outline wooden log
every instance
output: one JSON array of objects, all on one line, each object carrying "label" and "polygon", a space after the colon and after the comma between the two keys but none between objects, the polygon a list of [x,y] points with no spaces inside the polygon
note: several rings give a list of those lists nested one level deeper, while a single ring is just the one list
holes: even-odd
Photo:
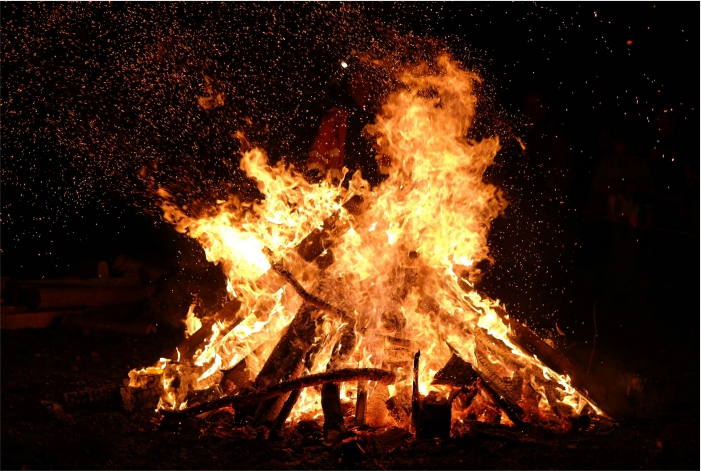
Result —
[{"label": "wooden log", "polygon": [[107,286],[41,285],[34,286],[22,289],[19,294],[18,304],[26,305],[30,310],[47,310],[68,309],[99,306],[136,304],[146,301],[153,291],[151,287],[141,286],[123,286],[111,287]]},{"label": "wooden log", "polygon": [[515,425],[522,426],[524,422],[520,419],[523,413],[519,406],[510,403],[497,393],[494,390],[481,376],[478,382],[477,380],[477,387],[484,392],[489,397],[492,402],[500,408]]},{"label": "wooden log", "polygon": [[218,398],[222,396],[222,392],[221,388],[217,385],[200,390],[188,390],[186,398],[187,398],[187,403],[191,405],[195,405],[207,402]]},{"label": "wooden log", "polygon": [[304,288],[293,276],[290,272],[283,268],[281,264],[276,263],[272,263],[272,269],[286,280],[302,298],[306,304],[308,304],[335,316],[339,318],[344,322],[354,326],[355,320],[344,311],[309,293]]},{"label": "wooden log", "polygon": [[227,302],[221,310],[216,315],[209,319],[204,320],[201,327],[194,333],[186,339],[174,350],[166,357],[176,362],[188,361],[192,360],[195,352],[212,334],[212,327],[218,322],[225,322],[233,320],[228,326],[229,331],[234,329],[245,317],[243,316],[235,317],[241,306],[240,301],[234,299]]},{"label": "wooden log", "polygon": [[420,355],[420,351],[417,351],[414,358],[413,369],[412,394],[412,427],[415,435],[418,435],[419,418],[421,411],[421,396],[419,390],[419,373]]},{"label": "wooden log", "polygon": [[357,387],[356,409],[355,412],[355,425],[364,425],[367,405],[367,381],[359,381]]},{"label": "wooden log", "polygon": [[[237,300],[233,300],[228,303],[212,318],[204,320],[200,329],[194,334],[180,344],[168,357],[174,361],[190,361],[194,353],[205,341],[210,335],[214,324],[218,322],[225,323],[229,332],[244,319],[244,315],[235,316],[242,305]],[[296,253],[306,262],[313,261],[332,245],[334,240],[341,232],[345,232],[349,226],[338,223],[340,216],[339,210],[322,223],[322,229],[316,229],[301,241],[295,249]],[[280,289],[287,280],[283,278],[282,284],[270,275],[276,275],[275,270],[270,270],[256,281],[256,285],[266,288],[271,294]],[[342,207],[349,213],[355,215],[361,214],[365,209],[363,198],[356,194],[348,200]],[[268,314],[262,309],[256,309],[258,315]],[[316,299],[310,298],[313,303]]]},{"label": "wooden log", "polygon": [[147,335],[156,333],[156,325],[142,322],[120,322],[103,319],[94,319],[80,315],[65,316],[62,326],[68,328],[75,328],[90,332],[112,332],[133,335]]},{"label": "wooden log", "polygon": [[321,391],[321,403],[324,416],[324,422],[323,426],[324,434],[324,445],[329,446],[334,446],[339,442],[345,430],[344,419],[340,399],[340,390],[337,384],[329,382],[324,384]]},{"label": "wooden log", "polygon": [[245,357],[244,359],[240,361],[232,368],[225,370],[221,370],[223,374],[221,379],[220,386],[226,394],[231,394],[244,388],[249,385],[248,375],[246,371],[247,365]]},{"label": "wooden log", "polygon": [[416,428],[416,436],[421,439],[442,438],[449,438],[451,425],[452,413],[452,398],[441,398],[435,397],[434,393],[421,400],[420,412],[418,418]]},{"label": "wooden log", "polygon": [[394,372],[371,368],[354,368],[328,371],[318,374],[310,375],[279,383],[270,387],[233,396],[227,396],[193,407],[178,411],[162,410],[161,413],[166,417],[177,419],[195,416],[208,411],[230,406],[234,407],[258,403],[263,400],[279,396],[295,390],[321,385],[330,382],[337,383],[351,381],[376,381],[380,384],[386,385],[394,382],[396,377]]},{"label": "wooden log", "polygon": [[167,275],[170,270],[161,264],[129,256],[124,254],[120,254],[115,259],[112,265],[112,270],[117,273],[124,275],[130,274],[137,275],[143,282],[152,283]]},{"label": "wooden log", "polygon": [[459,388],[468,386],[474,383],[478,376],[471,364],[465,361],[458,355],[454,353],[444,367],[435,374],[431,384],[438,385],[448,385]]},{"label": "wooden log", "polygon": [[536,355],[541,362],[559,374],[570,376],[572,383],[577,389],[588,385],[584,371],[575,363],[565,357],[552,347],[547,344],[536,334],[530,329],[519,322],[514,317],[510,316],[501,307],[495,307],[494,310],[511,330],[515,341],[525,350],[532,354]]},{"label": "wooden log", "polygon": [[67,407],[74,407],[82,405],[88,405],[105,403],[119,400],[120,396],[120,388],[116,386],[104,386],[99,388],[86,388],[76,391],[68,392],[62,394],[63,404]]},{"label": "wooden log", "polygon": [[[302,373],[306,356],[313,346],[317,321],[319,313],[316,306],[305,302],[301,307],[273,350],[256,378],[255,385],[259,389],[264,388],[282,381],[296,378]],[[254,426],[273,423],[280,411],[286,398],[282,397],[273,397],[261,402],[254,417]]]},{"label": "wooden log", "polygon": [[42,312],[19,312],[27,309],[15,309],[20,306],[3,306],[2,311],[0,315],[1,319],[1,328],[4,330],[12,330],[30,328],[46,328],[53,324],[58,323],[60,319],[67,315],[74,314],[80,314],[84,311],[78,310],[44,311]]},{"label": "wooden log", "polygon": [[272,428],[272,430],[276,432],[280,432],[290,414],[300,395],[301,390],[297,389],[290,392],[289,396],[283,405],[280,412],[276,418],[275,422]]},{"label": "wooden log", "polygon": [[81,278],[109,278],[109,266],[105,260],[82,260],[81,261],[75,262],[66,268],[65,274],[69,276],[73,276]]}]

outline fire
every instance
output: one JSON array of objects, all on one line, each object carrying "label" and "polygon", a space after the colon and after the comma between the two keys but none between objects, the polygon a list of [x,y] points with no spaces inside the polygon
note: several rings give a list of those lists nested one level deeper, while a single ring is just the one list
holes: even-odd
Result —
[{"label": "fire", "polygon": [[[568,378],[556,373],[512,342],[509,329],[495,309],[500,304],[474,291],[475,264],[489,257],[487,238],[491,222],[508,205],[499,189],[483,181],[484,172],[493,162],[500,148],[497,136],[474,141],[466,138],[474,119],[477,100],[473,89],[481,79],[445,54],[431,63],[405,69],[398,77],[401,86],[389,96],[367,132],[375,138],[377,152],[390,176],[374,189],[358,173],[342,173],[347,185],[329,179],[312,185],[293,166],[269,165],[264,150],[255,148],[243,154],[240,167],[256,182],[263,198],[252,203],[233,197],[203,216],[192,217],[170,202],[168,193],[161,189],[163,216],[182,232],[200,241],[208,260],[221,266],[227,276],[229,295],[241,303],[236,326],[221,321],[213,323],[205,345],[192,356],[192,362],[165,362],[157,368],[163,379],[160,408],[182,409],[189,391],[220,387],[222,372],[245,362],[245,375],[253,381],[304,301],[271,267],[278,263],[292,273],[306,291],[349,314],[351,320],[325,315],[315,328],[313,361],[304,368],[310,374],[341,367],[370,367],[391,369],[398,377],[391,386],[368,384],[368,424],[409,426],[399,407],[391,415],[386,406],[388,399],[404,405],[411,401],[413,355],[420,349],[419,392],[446,398],[449,387],[431,385],[434,376],[455,352],[503,387],[499,394],[511,396],[531,421],[556,422],[568,414],[578,414],[589,405],[598,415],[603,413],[571,386]],[[309,263],[294,249],[334,213],[341,227],[333,246],[325,247],[320,257],[324,262]],[[304,389],[291,415],[292,420],[321,416],[319,393],[313,389]],[[364,198],[364,213],[353,215],[341,207],[355,195]],[[186,320],[189,335],[203,327],[192,306]],[[340,396],[349,400],[358,396],[358,384],[344,384]],[[486,404],[476,415],[490,418]],[[487,399],[476,399],[471,408],[487,403]]]}]

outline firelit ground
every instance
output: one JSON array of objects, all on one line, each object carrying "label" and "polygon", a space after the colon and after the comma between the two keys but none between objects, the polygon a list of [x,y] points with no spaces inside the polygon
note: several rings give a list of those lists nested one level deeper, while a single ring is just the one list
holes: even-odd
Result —
[{"label": "firelit ground", "polygon": [[147,337],[79,333],[55,327],[47,330],[2,331],[2,469],[323,469],[363,468],[392,469],[699,469],[699,410],[680,410],[662,417],[634,416],[607,433],[577,433],[556,435],[537,430],[522,433],[499,426],[480,424],[467,436],[445,440],[414,440],[398,429],[357,433],[340,448],[331,451],[321,444],[321,428],[311,423],[287,430],[278,438],[270,438],[264,429],[234,428],[229,414],[220,414],[209,420],[184,423],[177,429],[157,429],[154,411],[123,412],[118,399],[93,405],[58,408],[52,403],[62,404],[62,393],[119,384],[130,368],[153,363],[180,340],[180,332],[163,332]]}]

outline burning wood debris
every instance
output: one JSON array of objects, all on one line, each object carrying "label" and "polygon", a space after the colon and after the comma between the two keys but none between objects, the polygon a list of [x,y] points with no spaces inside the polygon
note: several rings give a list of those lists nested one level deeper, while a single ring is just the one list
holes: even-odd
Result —
[{"label": "burning wood debris", "polygon": [[389,95],[367,132],[375,138],[377,155],[390,175],[374,189],[359,174],[342,173],[346,186],[331,178],[310,184],[296,168],[269,164],[265,152],[255,147],[242,155],[241,168],[256,182],[265,199],[249,205],[233,197],[199,219],[188,216],[170,201],[167,191],[161,190],[163,215],[181,232],[200,241],[209,261],[220,265],[228,277],[229,302],[216,315],[201,319],[192,307],[186,319],[188,338],[157,365],[130,372],[121,393],[128,407],[155,407],[169,421],[231,407],[252,426],[279,430],[284,424],[323,420],[325,444],[338,444],[349,426],[399,427],[426,438],[451,436],[471,421],[498,422],[512,427],[528,423],[556,430],[582,429],[612,419],[582,392],[582,374],[534,334],[509,316],[498,302],[476,291],[477,263],[488,258],[487,235],[491,222],[507,205],[500,191],[481,178],[500,148],[497,136],[476,142],[465,138],[475,115],[474,85],[481,79],[444,54],[432,64],[406,68],[397,79],[402,85]]}]

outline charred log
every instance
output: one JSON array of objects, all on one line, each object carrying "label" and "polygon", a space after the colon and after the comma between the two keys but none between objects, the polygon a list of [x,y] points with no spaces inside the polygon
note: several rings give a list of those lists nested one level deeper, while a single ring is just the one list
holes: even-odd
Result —
[{"label": "charred log", "polygon": [[420,351],[417,351],[414,358],[413,369],[412,396],[412,425],[415,435],[418,431],[418,424],[421,411],[421,396],[419,390],[419,373]]},{"label": "charred log", "polygon": [[364,425],[367,405],[367,381],[358,381],[357,392],[356,404],[355,417],[355,425]]},{"label": "charred log", "polygon": [[82,315],[69,315],[64,318],[63,327],[81,329],[82,331],[95,332],[112,332],[133,335],[147,335],[156,333],[156,327],[154,324],[139,322],[121,322],[92,318]]},{"label": "charred log", "polygon": [[228,394],[238,391],[247,386],[249,382],[246,370],[247,366],[246,359],[243,359],[230,369],[222,370],[222,377],[220,386],[225,393]]},{"label": "charred log", "polygon": [[[240,302],[236,300],[231,300],[216,315],[209,319],[203,321],[201,328],[194,334],[180,344],[168,357],[174,361],[184,361],[191,360],[194,353],[205,341],[212,331],[212,326],[219,321],[227,326],[227,332],[233,329],[243,320],[244,316],[235,317],[241,306]],[[339,223],[340,212],[336,212],[323,223],[322,228],[314,231],[302,240],[295,250],[304,261],[311,262],[332,245],[334,238],[348,229],[348,225]],[[269,270],[256,281],[257,285],[267,288],[273,292],[277,291],[282,285],[279,281],[272,278],[278,276],[274,270]],[[359,215],[365,210],[362,196],[356,195],[349,199],[342,207],[352,215]],[[264,310],[258,309],[255,311],[262,315]],[[313,304],[316,298],[309,298]],[[333,308],[330,312],[334,314]],[[295,283],[300,287],[299,283]]]},{"label": "charred log", "polygon": [[172,351],[168,357],[173,361],[187,361],[191,360],[195,352],[205,341],[212,333],[212,327],[218,322],[228,323],[228,329],[231,330],[237,326],[244,318],[243,316],[235,317],[241,306],[241,302],[235,299],[225,304],[223,308],[215,315],[209,319],[203,320],[202,325],[196,332],[182,342],[176,349]]},{"label": "charred log", "polygon": [[277,397],[295,390],[321,385],[328,382],[367,381],[376,381],[380,384],[386,385],[393,383],[396,377],[393,372],[372,368],[349,369],[335,370],[285,381],[261,390],[256,390],[234,396],[227,396],[193,407],[178,411],[166,410],[160,411],[164,416],[175,419],[195,416],[208,411],[228,406],[237,407],[249,404],[254,404],[266,399]]},{"label": "charred log", "polygon": [[[320,229],[316,229],[301,241],[296,250],[299,255],[307,262],[311,262],[321,255],[331,247],[338,236],[350,227],[347,223],[340,221],[340,211],[337,211],[324,221]],[[348,200],[342,207],[349,213],[356,216],[362,214],[365,209],[363,198],[359,195],[355,195]]]},{"label": "charred log", "polygon": [[324,445],[329,446],[334,446],[339,442],[345,430],[344,419],[340,399],[340,390],[337,384],[333,383],[327,383],[323,385],[321,392],[321,403],[324,416],[324,423],[323,427],[324,433]]},{"label": "charred log", "polygon": [[438,398],[433,394],[429,394],[429,396],[421,400],[420,411],[417,422],[416,429],[416,434],[417,438],[425,439],[436,438],[450,438],[452,400],[448,398]]},{"label": "charred log", "polygon": [[354,324],[354,319],[344,311],[331,305],[325,301],[317,297],[306,291],[302,285],[296,280],[290,272],[283,268],[281,264],[277,263],[272,263],[272,269],[287,281],[291,285],[304,301],[306,304],[311,305],[327,313],[332,314],[340,318],[344,322]]},{"label": "charred log", "polygon": [[283,405],[278,415],[272,428],[273,431],[278,432],[281,430],[295,405],[300,395],[301,391],[302,390],[298,389],[292,391]]},{"label": "charred log", "polygon": [[420,350],[415,354],[413,367],[412,402],[412,427],[417,438],[449,438],[450,434],[451,418],[451,412],[452,403],[456,395],[452,395],[448,398],[440,398],[433,392],[427,397],[422,397],[419,391],[419,374]]},{"label": "charred log", "polygon": [[148,374],[139,374],[134,380],[124,379],[124,388],[120,388],[120,392],[124,405],[124,410],[131,410],[139,408],[155,408],[159,402],[163,390],[162,375],[146,373]]},{"label": "charred log", "polygon": [[[280,340],[271,353],[255,381],[255,386],[260,389],[284,381],[298,377],[302,373],[304,366],[304,360],[314,344],[314,337],[318,315],[318,310],[316,306],[305,302],[301,307]],[[258,426],[264,424],[272,424],[279,413],[286,398],[282,397],[273,397],[261,402],[254,418],[254,424]]]},{"label": "charred log", "polygon": [[465,361],[459,356],[454,353],[444,367],[435,374],[432,384],[437,385],[449,385],[455,387],[463,387],[471,385],[475,382],[478,376],[471,364]]},{"label": "charred log", "polygon": [[518,405],[509,403],[505,399],[495,392],[493,388],[481,377],[477,382],[478,388],[485,393],[486,396],[506,414],[510,421],[519,426],[523,425],[523,422],[520,417],[522,416],[523,412]]}]

